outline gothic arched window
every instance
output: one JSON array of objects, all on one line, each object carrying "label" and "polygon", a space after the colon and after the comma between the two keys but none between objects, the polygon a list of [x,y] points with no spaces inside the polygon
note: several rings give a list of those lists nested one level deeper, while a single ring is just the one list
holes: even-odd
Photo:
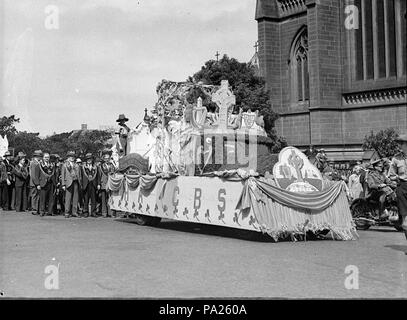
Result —
[{"label": "gothic arched window", "polygon": [[289,63],[290,65],[291,87],[291,98],[292,102],[303,102],[309,100],[309,84],[308,61],[308,44],[307,31],[305,27],[296,37],[293,43],[291,50]]}]

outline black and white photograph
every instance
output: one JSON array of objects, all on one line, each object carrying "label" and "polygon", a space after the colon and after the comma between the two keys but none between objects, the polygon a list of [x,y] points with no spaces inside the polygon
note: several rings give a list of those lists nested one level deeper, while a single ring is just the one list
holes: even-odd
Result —
[{"label": "black and white photograph", "polygon": [[253,315],[253,308],[244,301],[313,300],[407,299],[407,87],[406,0],[0,0],[0,300],[86,300],[90,299],[162,301],[149,311],[157,319],[207,318],[224,315],[239,320]]}]

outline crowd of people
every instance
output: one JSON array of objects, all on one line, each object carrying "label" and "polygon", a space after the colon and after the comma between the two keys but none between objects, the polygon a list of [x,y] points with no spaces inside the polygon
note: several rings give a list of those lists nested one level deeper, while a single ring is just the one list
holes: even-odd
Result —
[{"label": "crowd of people", "polygon": [[0,160],[0,206],[5,211],[14,210],[18,212],[30,211],[33,215],[58,215],[63,214],[67,218],[72,217],[82,217],[97,216],[110,217],[115,214],[108,206],[109,192],[106,188],[109,174],[114,173],[118,168],[111,158],[111,150],[104,149],[100,160],[90,153],[86,154],[83,160],[76,156],[74,151],[68,151],[64,160],[58,154],[52,154],[38,150],[34,151],[32,158],[28,159],[25,153],[20,151],[14,159],[8,150]]},{"label": "crowd of people", "polygon": [[[74,151],[69,151],[64,160],[59,155],[37,150],[32,154],[32,159],[28,159],[24,152],[19,152],[15,159],[8,150],[0,160],[0,206],[4,211],[13,210],[20,212],[30,211],[37,216],[64,214],[66,218],[83,216],[82,217],[97,216],[110,217],[116,215],[108,206],[109,192],[106,187],[109,174],[117,172],[117,165],[112,159],[112,150],[104,149],[100,159],[89,153],[83,159],[77,158]],[[397,139],[401,146],[400,151],[391,159],[381,159],[363,163],[359,162],[354,167],[350,176],[344,176],[335,171],[332,165],[323,152],[309,152],[309,157],[320,169],[327,180],[344,180],[348,187],[348,194],[351,201],[358,198],[373,197],[378,199],[381,204],[380,214],[384,214],[383,209],[383,204],[387,196],[392,193],[396,194],[400,214],[403,218],[403,227],[407,228],[407,134]]]}]

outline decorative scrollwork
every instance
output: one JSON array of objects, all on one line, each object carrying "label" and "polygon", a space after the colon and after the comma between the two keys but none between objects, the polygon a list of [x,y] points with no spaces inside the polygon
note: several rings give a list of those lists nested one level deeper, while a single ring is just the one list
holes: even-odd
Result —
[{"label": "decorative scrollwork", "polygon": [[345,94],[343,95],[343,99],[344,105],[356,105],[373,104],[402,101],[406,102],[407,94],[407,88],[395,88],[391,89],[387,89],[370,91]]}]

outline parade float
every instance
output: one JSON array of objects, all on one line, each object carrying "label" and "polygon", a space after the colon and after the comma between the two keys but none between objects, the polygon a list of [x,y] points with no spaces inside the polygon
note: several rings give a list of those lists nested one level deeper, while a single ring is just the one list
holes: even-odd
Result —
[{"label": "parade float", "polygon": [[195,223],[215,225],[244,230],[266,233],[276,240],[288,237],[295,239],[297,235],[329,233],[333,239],[350,240],[357,238],[343,182],[324,181],[320,172],[301,151],[293,147],[286,147],[278,155],[270,154],[271,139],[266,134],[262,117],[256,112],[235,110],[235,98],[226,80],[219,86],[209,86],[198,83],[178,83],[163,80],[157,88],[158,101],[150,117],[146,115],[142,123],[126,134],[126,155],[119,158],[119,171],[109,177],[108,188],[111,192],[110,203],[111,209],[128,213],[136,218],[137,223],[144,225],[156,225],[162,218]]}]

